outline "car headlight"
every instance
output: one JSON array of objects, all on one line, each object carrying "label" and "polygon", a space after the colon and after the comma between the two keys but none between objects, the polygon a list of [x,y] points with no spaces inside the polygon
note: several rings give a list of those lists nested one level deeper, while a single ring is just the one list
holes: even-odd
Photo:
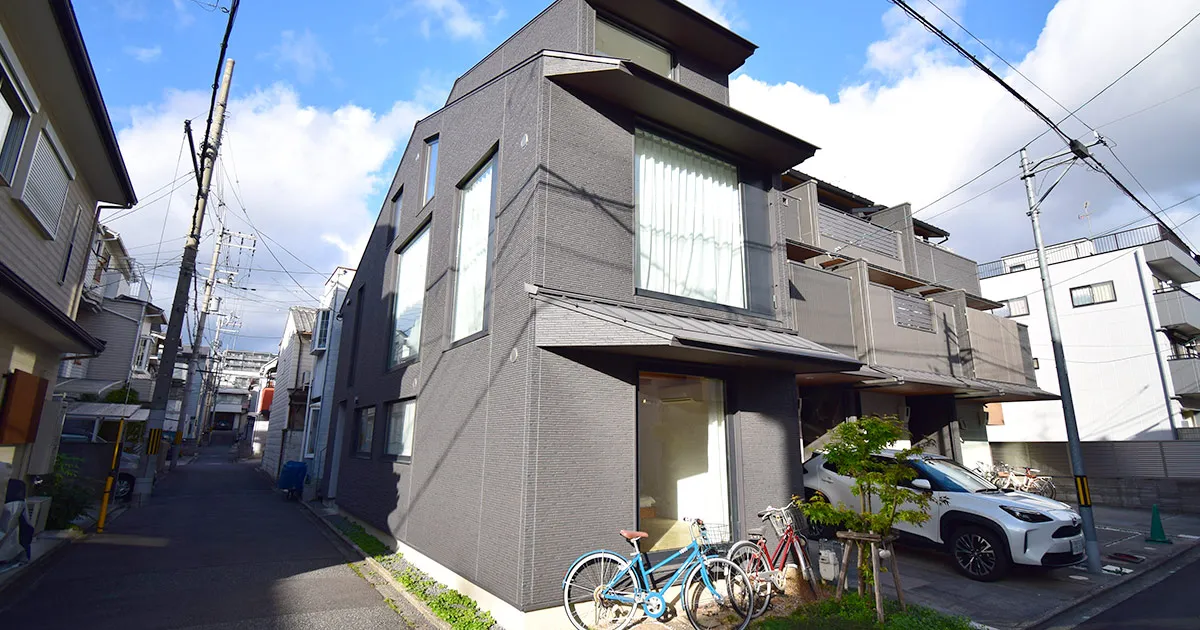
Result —
[{"label": "car headlight", "polygon": [[1040,523],[1049,522],[1053,519],[1049,516],[1041,512],[1003,505],[999,507],[1010,515],[1019,520],[1031,523]]}]

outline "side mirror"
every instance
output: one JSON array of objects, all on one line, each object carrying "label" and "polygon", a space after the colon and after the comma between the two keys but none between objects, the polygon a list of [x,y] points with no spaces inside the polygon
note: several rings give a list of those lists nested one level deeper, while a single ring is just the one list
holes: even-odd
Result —
[{"label": "side mirror", "polygon": [[929,491],[932,489],[931,485],[929,481],[925,479],[914,479],[911,483],[912,487],[918,490],[925,491]]}]

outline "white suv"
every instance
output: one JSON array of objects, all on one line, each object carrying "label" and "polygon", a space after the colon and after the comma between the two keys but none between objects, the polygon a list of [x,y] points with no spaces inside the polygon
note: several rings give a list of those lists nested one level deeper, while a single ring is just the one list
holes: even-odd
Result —
[{"label": "white suv", "polygon": [[[1033,494],[1002,490],[970,470],[943,456],[922,455],[907,462],[919,474],[910,487],[931,492],[939,499],[930,505],[930,519],[920,526],[896,522],[895,529],[903,538],[934,544],[952,553],[957,567],[967,577],[981,581],[993,581],[1002,578],[1013,564],[1058,567],[1073,565],[1084,560],[1084,542],[1078,513],[1064,503]],[[806,498],[818,496],[833,504],[858,505],[858,498],[852,494],[853,478],[839,474],[835,466],[818,453],[804,464]],[[895,458],[895,451],[880,452],[880,457]]]}]

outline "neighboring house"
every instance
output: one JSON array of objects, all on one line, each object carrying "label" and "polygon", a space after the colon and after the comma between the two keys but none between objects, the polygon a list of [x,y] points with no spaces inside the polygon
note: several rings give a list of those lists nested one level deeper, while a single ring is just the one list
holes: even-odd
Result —
[{"label": "neighboring house", "polygon": [[160,354],[159,345],[163,337],[162,329],[166,321],[163,310],[151,303],[149,290],[141,277],[136,261],[128,255],[119,234],[101,225],[94,240],[92,263],[84,281],[83,299],[76,320],[83,329],[106,342],[105,350],[100,356],[89,358],[74,357],[63,361],[54,393],[67,399],[104,398],[109,392],[121,389],[127,382],[137,395],[134,400],[117,402],[148,402],[151,397]]},{"label": "neighboring house", "polygon": [[251,455],[255,457],[263,457],[269,428],[270,412],[274,399],[275,383],[274,379],[278,366],[278,355],[276,357],[261,366],[259,383],[261,388],[255,392],[248,417],[248,421],[251,425]]},{"label": "neighboring house", "polygon": [[[1200,358],[1194,346],[1200,331],[1200,300],[1181,285],[1200,281],[1200,264],[1195,254],[1181,240],[1156,224],[1089,239],[1078,239],[1047,247],[1048,267],[1060,323],[1080,437],[1084,442],[1173,441],[1178,429],[1196,427],[1195,410],[1200,409]],[[1035,252],[1022,252],[979,266],[984,294],[1004,305],[997,313],[1028,325],[1040,388],[1058,392],[1056,364],[1051,347],[1043,292]],[[1061,406],[1055,402],[1023,405],[998,405],[991,410],[988,433],[1002,460],[1016,465],[1026,458],[1004,455],[1007,445],[1028,444],[1028,458],[1046,460],[1048,452],[1061,460],[1066,434]]]},{"label": "neighboring house", "polygon": [[507,628],[562,627],[560,575],[579,554],[598,547],[620,548],[619,529],[648,531],[642,548],[658,553],[686,543],[689,516],[732,527],[732,539],[759,525],[756,512],[803,489],[802,446],[850,416],[891,411],[907,419],[917,437],[934,436],[951,453],[964,419],[982,436],[982,401],[1044,396],[1024,370],[1020,325],[978,310],[998,306],[980,297],[973,263],[927,241],[945,234],[913,219],[907,205],[888,209],[789,170],[813,155],[816,147],[728,107],[728,77],[753,53],[754,45],[674,0],[558,0],[456,82],[444,107],[416,124],[341,310],[343,328],[334,397],[334,436],[342,434],[336,496],[339,508],[394,536],[408,561],[479,601]]},{"label": "neighboring house", "polygon": [[[344,428],[339,435],[331,435],[330,428],[334,405],[327,403],[333,398],[341,337],[341,321],[337,314],[346,296],[349,285],[354,275],[354,270],[344,267],[337,267],[326,281],[315,322],[310,352],[314,355],[312,378],[309,390],[303,441],[303,457],[308,466],[308,476],[311,482],[306,488],[306,498],[310,499],[318,493],[324,498],[336,497],[336,478],[340,463],[340,453],[328,447],[344,437]],[[332,458],[329,469],[331,480],[324,484],[327,458]]]},{"label": "neighboring house", "polygon": [[264,446],[262,468],[273,477],[277,476],[283,464],[288,461],[301,461],[303,457],[303,441],[309,386],[312,379],[314,358],[310,351],[317,314],[317,309],[291,306],[279,346],[276,372],[274,378],[276,385],[270,409],[269,424]]},{"label": "neighboring house", "polygon": [[249,416],[258,412],[254,406],[263,386],[261,373],[262,367],[273,360],[275,355],[264,352],[233,350],[225,350],[220,353],[220,361],[217,369],[215,403],[211,425],[216,430],[233,430],[243,434],[250,421]]},{"label": "neighboring house", "polygon": [[100,203],[128,207],[137,202],[71,4],[66,0],[0,3],[0,375],[0,484],[10,477],[27,481],[29,475],[50,473],[63,420],[59,404],[50,400],[62,360],[100,355],[105,343],[83,329],[75,320]]}]

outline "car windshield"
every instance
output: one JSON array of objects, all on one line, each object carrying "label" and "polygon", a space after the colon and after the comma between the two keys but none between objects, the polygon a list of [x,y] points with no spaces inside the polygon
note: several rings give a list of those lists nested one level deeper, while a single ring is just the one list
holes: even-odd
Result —
[{"label": "car windshield", "polygon": [[951,492],[980,492],[999,491],[996,486],[972,471],[950,460],[928,458],[930,459],[911,459],[912,464],[920,470],[923,477],[928,478],[935,488]]}]

